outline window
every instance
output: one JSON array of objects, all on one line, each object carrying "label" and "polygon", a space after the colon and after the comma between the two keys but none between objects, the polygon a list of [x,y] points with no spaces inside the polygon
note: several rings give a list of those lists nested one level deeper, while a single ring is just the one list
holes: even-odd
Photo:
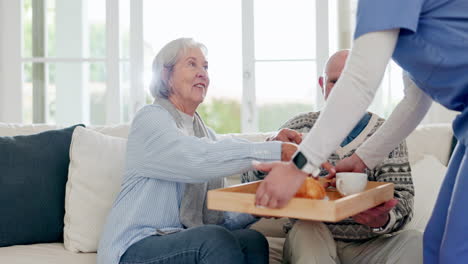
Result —
[{"label": "window", "polygon": [[[96,125],[129,122],[137,110],[153,100],[148,91],[152,60],[161,47],[169,41],[181,37],[191,37],[207,45],[211,82],[206,100],[198,109],[205,121],[219,133],[264,131],[275,130],[286,120],[297,113],[316,109],[321,96],[317,86],[317,75],[328,56],[328,35],[318,38],[321,21],[328,18],[327,1],[295,0],[286,4],[281,1],[251,0],[226,1],[206,0],[195,2],[188,0],[160,1],[142,0],[80,0],[75,1],[55,0],[24,0],[4,2],[5,7],[15,12],[8,21],[21,20],[21,36],[6,40],[7,46],[22,46],[21,54],[11,56],[13,67],[5,72],[17,77],[7,80],[11,84],[22,81],[14,87],[22,86],[21,93],[9,93],[20,99],[22,106],[13,110],[21,115],[17,122],[32,123],[54,123],[64,125],[81,122]],[[322,31],[328,32],[328,21]]]},{"label": "window", "polygon": [[[387,67],[386,71],[380,86],[372,103],[369,108],[369,110],[385,118],[389,117],[393,110],[403,97],[404,93],[404,90],[402,78],[402,69],[392,60]],[[351,19],[350,23],[353,33],[356,24],[357,0],[351,0]],[[354,33],[350,36],[352,37]]]},{"label": "window", "polygon": [[315,1],[299,0],[286,2],[279,0],[255,0],[254,3],[255,80],[256,99],[259,123],[258,127],[260,131],[273,131],[278,129],[280,125],[299,112],[311,111],[315,109],[317,83],[316,58]]},{"label": "window", "polygon": [[[200,105],[198,110],[207,124],[218,133],[241,132],[241,116],[240,109],[242,94],[242,40],[241,1],[226,1],[210,0],[196,1],[184,0],[162,1],[145,0],[144,5],[144,11],[145,75],[145,89],[148,90],[151,74],[151,67],[152,61],[161,48],[170,41],[182,37],[191,37],[207,46],[208,53],[210,84],[205,102]],[[153,100],[147,92],[148,102]]]},{"label": "window", "polygon": [[129,0],[122,1],[93,0],[92,4],[85,0],[75,1],[51,0],[23,0],[23,49],[21,58],[23,74],[22,97],[24,123],[45,123],[70,124],[83,122],[96,125],[110,123],[127,122],[130,117],[128,112],[129,98]]}]

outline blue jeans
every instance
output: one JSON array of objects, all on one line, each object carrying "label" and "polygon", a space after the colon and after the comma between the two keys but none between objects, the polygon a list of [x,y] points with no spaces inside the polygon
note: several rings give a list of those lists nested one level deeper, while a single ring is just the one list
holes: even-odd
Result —
[{"label": "blue jeans", "polygon": [[220,263],[224,264],[255,263],[255,264],[268,263],[269,259],[269,246],[265,237],[260,233],[254,230],[247,229],[232,231],[220,226],[214,225],[207,225],[188,229],[177,233],[160,236],[155,235],[145,238],[129,247],[120,260],[120,264],[137,264],[176,263],[191,263],[216,264]]}]

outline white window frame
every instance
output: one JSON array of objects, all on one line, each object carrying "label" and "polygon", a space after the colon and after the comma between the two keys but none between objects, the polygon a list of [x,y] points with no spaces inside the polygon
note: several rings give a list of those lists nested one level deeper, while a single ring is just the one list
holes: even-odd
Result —
[{"label": "white window frame", "polygon": [[[63,62],[89,63],[96,62],[102,62],[106,64],[107,79],[106,100],[106,124],[118,123],[123,120],[122,114],[119,64],[128,60],[119,58],[119,31],[118,27],[119,13],[119,5],[117,0],[106,0],[106,32],[107,36],[106,47],[106,58],[22,58],[21,52],[22,24],[21,14],[24,1],[3,1],[2,16],[2,34],[10,37],[4,39],[2,50],[2,64],[8,63],[8,67],[3,67],[3,87],[22,87],[22,63],[29,62],[42,62],[46,63]],[[242,0],[242,38],[243,60],[243,90],[241,108],[241,132],[258,132],[258,116],[256,104],[255,81],[255,55],[253,5],[253,0]],[[130,0],[130,7],[130,83],[131,87],[130,91],[129,114],[131,119],[135,112],[145,104],[145,89],[143,85],[143,0]],[[323,68],[329,55],[329,22],[328,1],[315,1],[317,13],[316,34],[321,37],[317,38],[316,52],[317,76],[322,74]],[[11,122],[22,122],[22,96],[21,89],[12,89],[4,88],[1,94],[4,102],[0,107],[0,121]],[[316,104],[320,104],[321,98],[321,91],[317,89]],[[6,18],[3,14],[9,14]]]},{"label": "white window frame", "polygon": [[[22,63],[58,63],[62,62],[85,63],[101,62],[106,64],[107,81],[106,92],[106,124],[120,123],[123,119],[122,108],[122,101],[120,89],[120,63],[129,62],[131,66],[130,78],[131,82],[129,107],[130,115],[136,112],[144,103],[144,91],[142,78],[143,66],[143,7],[142,0],[130,0],[130,59],[121,59],[119,55],[119,0],[106,0],[106,58],[82,58],[72,57],[68,58],[36,57],[22,57],[22,35],[23,29],[22,20],[23,0],[16,1],[0,1],[0,35],[2,42],[0,48],[0,86],[0,121],[12,123],[23,123],[22,111],[23,107],[22,96]],[[37,121],[42,123],[46,121],[44,116]],[[33,109],[38,112],[46,109]]]},{"label": "white window frame", "polygon": [[22,95],[20,87],[22,87],[21,72],[21,63],[20,59],[21,53],[21,34],[22,30],[21,23],[22,19],[21,15],[22,5],[22,1],[0,1],[0,42],[1,46],[0,59],[0,107],[0,121],[11,123],[21,123],[22,119]]},{"label": "white window frame", "polygon": [[[254,0],[242,0],[242,40],[243,62],[243,90],[241,108],[241,132],[245,133],[258,132],[258,112],[256,104],[255,71],[255,62],[300,61],[309,61],[316,62],[317,76],[321,76],[325,64],[328,59],[329,53],[329,5],[328,1],[314,1],[316,5],[316,26],[315,31],[317,36],[316,51],[316,59],[284,60],[257,60],[255,57],[255,43],[254,20]],[[317,89],[317,93],[315,105],[320,105],[322,102],[322,97],[320,89]]]}]

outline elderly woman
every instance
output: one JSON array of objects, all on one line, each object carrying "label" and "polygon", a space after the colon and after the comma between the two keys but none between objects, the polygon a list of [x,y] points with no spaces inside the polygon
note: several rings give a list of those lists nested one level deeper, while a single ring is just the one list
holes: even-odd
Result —
[{"label": "elderly woman", "polygon": [[[209,86],[208,65],[205,46],[190,39],[182,38],[168,43],[158,54],[153,63],[153,80],[150,88],[155,99],[154,104],[143,107],[136,115],[131,126],[127,148],[126,167],[121,190],[108,217],[100,243],[98,253],[98,264],[139,263],[268,263],[268,244],[264,236],[255,230],[244,229],[258,219],[254,216],[246,214],[221,212],[208,210],[206,206],[206,190],[223,187],[224,177],[251,169],[252,160],[268,161],[287,160],[296,150],[296,144],[274,141],[255,144],[245,140],[226,139],[217,141],[214,132],[206,127],[196,111],[197,107],[203,102]],[[301,136],[292,130],[282,130],[275,139],[300,143]]]}]

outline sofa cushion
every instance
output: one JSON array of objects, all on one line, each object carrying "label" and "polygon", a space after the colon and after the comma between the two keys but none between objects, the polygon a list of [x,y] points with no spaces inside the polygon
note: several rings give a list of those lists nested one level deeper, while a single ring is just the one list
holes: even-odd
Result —
[{"label": "sofa cushion", "polygon": [[431,155],[425,155],[422,159],[412,166],[412,175],[415,191],[413,218],[411,222],[406,227],[406,229],[416,229],[424,232],[424,230],[433,210],[440,188],[442,182],[445,176],[447,169],[437,158]]},{"label": "sofa cushion", "polygon": [[29,136],[0,137],[0,221],[0,246],[62,241],[65,191],[65,185],[67,180],[69,160],[69,149],[72,133],[76,126],[58,130],[53,130]]},{"label": "sofa cushion", "polygon": [[78,254],[65,250],[62,243],[51,243],[47,244],[21,245],[0,248],[0,263],[5,264],[96,264],[96,253],[86,253],[88,254],[80,253]]},{"label": "sofa cushion", "polygon": [[108,136],[92,130],[84,128],[77,128],[73,134],[72,142],[70,148],[70,164],[68,181],[66,185],[66,191],[64,227],[64,244],[66,249],[75,252],[96,252],[100,236],[108,213],[111,208],[116,196],[119,192],[124,168],[126,144],[127,140],[122,138]]},{"label": "sofa cushion", "polygon": [[424,155],[432,155],[438,159],[442,164],[446,166],[449,160],[451,147],[451,141],[453,137],[453,132],[450,124],[432,124],[430,125],[426,125],[420,126],[409,135],[406,140],[409,156],[409,162],[413,165],[419,160],[423,159]]},{"label": "sofa cushion", "polygon": [[127,124],[122,124],[118,125],[114,125],[100,126],[95,126],[87,127],[90,129],[106,135],[123,138],[127,138],[129,133],[130,126]]}]

